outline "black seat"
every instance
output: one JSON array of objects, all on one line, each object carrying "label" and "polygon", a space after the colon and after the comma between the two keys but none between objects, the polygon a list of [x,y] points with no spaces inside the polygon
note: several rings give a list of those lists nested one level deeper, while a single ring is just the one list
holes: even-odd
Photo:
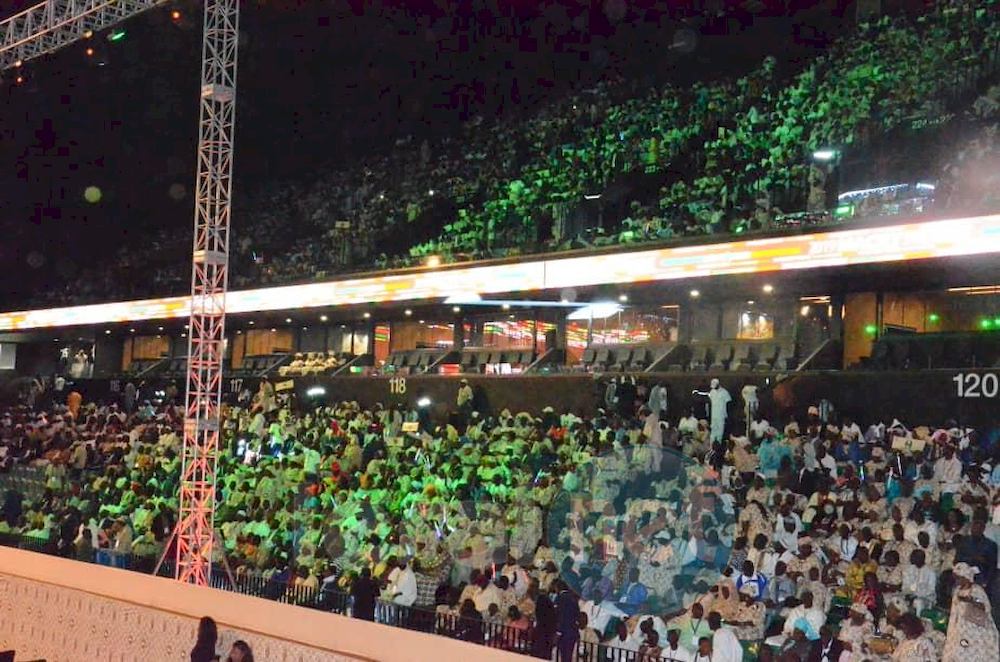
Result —
[{"label": "black seat", "polygon": [[595,358],[593,364],[594,370],[606,370],[611,361],[610,362],[611,357],[610,350],[606,348],[601,348],[596,351]]},{"label": "black seat", "polygon": [[644,370],[649,364],[649,348],[641,347],[633,350],[629,365],[629,369],[636,371]]},{"label": "black seat", "polygon": [[754,369],[758,371],[768,371],[777,367],[777,363],[780,352],[780,345],[761,345]]},{"label": "black seat", "polygon": [[715,354],[713,362],[710,365],[710,369],[714,371],[727,370],[732,362],[734,354],[734,349],[732,345],[724,344],[726,345],[720,345]]},{"label": "black seat", "polygon": [[707,346],[702,346],[693,348],[692,355],[688,365],[689,370],[694,371],[705,371],[712,363],[714,359],[714,353],[711,347]]},{"label": "black seat", "polygon": [[889,354],[890,366],[894,369],[905,369],[910,367],[911,358],[909,338],[898,338],[893,340],[889,344]]},{"label": "black seat", "polygon": [[734,371],[742,371],[752,369],[756,363],[754,355],[755,351],[755,347],[749,343],[745,343],[735,347],[732,359],[730,361],[728,368]]},{"label": "black seat", "polygon": [[614,355],[614,360],[611,367],[613,370],[620,371],[624,371],[630,363],[633,352],[632,348],[616,349]]}]

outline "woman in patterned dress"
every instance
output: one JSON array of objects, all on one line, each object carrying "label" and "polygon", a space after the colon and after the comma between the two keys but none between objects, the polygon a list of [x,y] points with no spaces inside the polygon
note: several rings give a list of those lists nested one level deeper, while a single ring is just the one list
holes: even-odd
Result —
[{"label": "woman in patterned dress", "polygon": [[979,569],[962,562],[953,567],[956,584],[953,594],[947,636],[943,658],[944,662],[995,662],[1000,656],[1000,647],[997,628],[993,620],[990,602],[983,588],[972,582]]},{"label": "woman in patterned dress", "polygon": [[926,636],[923,625],[919,618],[912,614],[906,614],[900,620],[899,627],[907,637],[898,644],[893,652],[892,658],[893,662],[936,662],[937,656],[933,642]]}]

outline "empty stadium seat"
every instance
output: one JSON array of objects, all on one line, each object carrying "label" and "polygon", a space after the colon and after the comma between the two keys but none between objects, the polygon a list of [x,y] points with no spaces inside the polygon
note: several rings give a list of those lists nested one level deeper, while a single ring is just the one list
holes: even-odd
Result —
[{"label": "empty stadium seat", "polygon": [[634,348],[628,367],[631,371],[640,371],[645,369],[650,363],[649,358],[650,350],[644,347]]},{"label": "empty stadium seat", "polygon": [[732,362],[734,354],[734,349],[732,345],[728,344],[723,344],[718,347],[714,355],[714,359],[710,365],[710,369],[714,371],[723,370],[727,370]]},{"label": "empty stadium seat", "polygon": [[751,370],[755,364],[755,347],[748,343],[735,346],[732,357],[728,365],[728,370],[738,371]]},{"label": "empty stadium seat", "polygon": [[705,371],[711,366],[714,360],[714,353],[711,347],[707,346],[700,346],[693,348],[691,358],[688,365],[688,369],[692,371]]},{"label": "empty stadium seat", "polygon": [[772,344],[768,344],[760,346],[755,364],[754,369],[758,371],[768,371],[776,368],[778,359],[780,352],[780,345]]}]

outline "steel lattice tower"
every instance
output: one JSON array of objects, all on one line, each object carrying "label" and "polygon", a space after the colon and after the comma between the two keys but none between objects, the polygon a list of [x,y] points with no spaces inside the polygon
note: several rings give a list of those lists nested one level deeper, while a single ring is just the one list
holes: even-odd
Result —
[{"label": "steel lattice tower", "polygon": [[[196,185],[187,384],[175,571],[178,580],[201,585],[209,584],[214,543],[214,516],[223,360],[233,160],[233,145],[238,54],[239,0],[205,0],[197,176]],[[164,2],[166,0],[47,0],[0,22],[0,72],[57,50]]]},{"label": "steel lattice tower", "polygon": [[228,267],[239,27],[239,0],[205,0],[197,180],[196,184],[188,364],[182,469],[179,497],[176,576],[178,580],[201,585],[209,584],[214,543],[214,517],[223,363],[225,347],[225,300],[228,282]]}]

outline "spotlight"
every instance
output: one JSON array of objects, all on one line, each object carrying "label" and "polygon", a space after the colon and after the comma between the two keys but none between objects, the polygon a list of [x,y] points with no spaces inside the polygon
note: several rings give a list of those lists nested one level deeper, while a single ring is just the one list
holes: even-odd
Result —
[{"label": "spotlight", "polygon": [[321,315],[320,317],[320,321],[323,322],[327,322],[328,320],[328,316],[326,315]]},{"label": "spotlight", "polygon": [[136,331],[136,329],[134,328],[130,328],[129,331],[131,333],[135,333]]},{"label": "spotlight", "polygon": [[286,317],[285,322],[290,324],[292,321],[292,319],[291,318],[287,318]]},{"label": "spotlight", "polygon": [[251,319],[248,323],[248,325],[252,326],[256,323],[252,320]]},{"label": "spotlight", "polygon": [[92,47],[88,47],[85,49],[85,53],[87,57],[93,57],[95,54],[95,49]]},{"label": "spotlight", "polygon": [[416,405],[421,408],[425,408],[429,407],[432,403],[431,399],[427,396],[423,396],[417,400]]},{"label": "spotlight", "polygon": [[23,66],[23,61],[22,59],[19,59],[15,60],[14,65],[15,68],[19,68]]},{"label": "spotlight", "polygon": [[459,313],[461,310],[462,309],[458,306],[453,306],[452,311],[455,313]]},{"label": "spotlight", "polygon": [[810,306],[808,305],[803,305],[800,310],[800,313],[802,317],[806,317],[810,314],[811,310]]},{"label": "spotlight", "polygon": [[623,294],[619,295],[618,300],[619,302],[624,303],[628,301],[628,295],[626,294]]},{"label": "spotlight", "polygon": [[502,309],[505,310],[509,310],[510,308],[510,304],[505,303],[503,304],[502,305]]},{"label": "spotlight", "polygon": [[313,386],[306,391],[306,395],[310,397],[320,397],[326,394],[326,389],[322,386]]},{"label": "spotlight", "polygon": [[177,22],[181,20],[183,16],[180,10],[175,9],[170,12],[170,16],[172,21]]},{"label": "spotlight", "polygon": [[157,328],[158,331],[163,331],[165,327],[159,326]]},{"label": "spotlight", "polygon": [[365,312],[363,315],[364,319],[370,319],[371,317],[371,313],[369,312]]},{"label": "spotlight", "polygon": [[109,335],[111,334],[111,330],[110,329],[106,329],[108,330],[105,330],[105,335]]},{"label": "spotlight", "polygon": [[83,32],[83,35],[82,35],[84,39],[89,39],[93,38],[94,34],[93,30],[88,29]]},{"label": "spotlight", "polygon": [[412,310],[410,309],[406,309],[403,313],[407,316],[412,316]]},{"label": "spotlight", "polygon": [[774,290],[774,289],[773,285],[769,284],[765,284],[762,289],[764,293],[771,294]]},{"label": "spotlight", "polygon": [[690,291],[690,297],[695,298],[696,298],[700,296],[700,291],[696,289],[694,289]]},{"label": "spotlight", "polygon": [[819,162],[828,162],[834,160],[838,155],[838,151],[834,149],[825,148],[816,150],[812,154],[812,158]]}]

